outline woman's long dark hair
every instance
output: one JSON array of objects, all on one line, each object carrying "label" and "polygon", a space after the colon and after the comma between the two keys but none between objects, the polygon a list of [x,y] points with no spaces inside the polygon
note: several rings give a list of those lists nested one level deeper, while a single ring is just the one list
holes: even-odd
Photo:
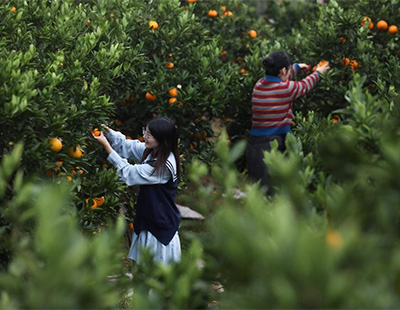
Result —
[{"label": "woman's long dark hair", "polygon": [[[155,163],[153,163],[155,169],[154,172],[161,175],[165,172],[166,166],[166,162],[171,152],[173,153],[176,161],[177,173],[179,177],[180,173],[180,160],[178,146],[178,137],[177,130],[175,124],[172,120],[167,117],[157,117],[149,121],[148,125],[148,129],[153,137],[156,139],[159,144],[157,152],[152,154],[151,158],[155,159]],[[141,160],[143,162],[153,150],[146,147]]]},{"label": "woman's long dark hair", "polygon": [[263,64],[266,71],[266,75],[277,76],[279,75],[281,69],[284,68],[289,69],[289,68],[291,64],[291,60],[289,56],[283,52],[281,51],[271,53],[268,57],[265,57],[262,61]]}]

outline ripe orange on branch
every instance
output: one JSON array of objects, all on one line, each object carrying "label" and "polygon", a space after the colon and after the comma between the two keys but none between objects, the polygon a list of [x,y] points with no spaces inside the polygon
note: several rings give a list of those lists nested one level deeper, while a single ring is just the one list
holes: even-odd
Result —
[{"label": "ripe orange on branch", "polygon": [[178,94],[178,90],[175,86],[174,88],[170,89],[168,92],[169,95],[173,97],[176,97]]},{"label": "ripe orange on branch", "polygon": [[364,17],[362,23],[361,21],[361,26],[364,26],[366,21],[370,22],[369,23],[368,28],[371,29],[374,27],[374,24],[373,24],[371,19],[368,17]]},{"label": "ripe orange on branch", "polygon": [[145,96],[146,98],[146,100],[150,101],[154,101],[156,100],[156,96],[151,93],[152,92],[147,92]]},{"label": "ripe orange on branch", "polygon": [[101,197],[94,197],[93,199],[95,200],[96,204],[98,207],[102,206],[105,201],[105,197],[103,196]]},{"label": "ripe orange on branch", "polygon": [[341,64],[344,66],[349,66],[350,64],[350,59],[346,57],[344,57],[343,59],[342,57]]},{"label": "ripe orange on branch", "polygon": [[378,22],[377,25],[377,29],[381,31],[383,31],[387,30],[388,26],[387,22],[383,20],[382,20]]},{"label": "ripe orange on branch", "polygon": [[155,30],[157,30],[159,26],[157,22],[155,21],[150,21],[149,24],[149,28]]},{"label": "ripe orange on branch", "polygon": [[211,17],[217,17],[218,16],[218,12],[215,10],[209,10],[208,12],[208,16]]},{"label": "ripe orange on branch", "polygon": [[90,209],[94,209],[97,208],[97,204],[95,200],[96,199],[90,198],[86,198],[85,200],[86,204]]},{"label": "ripe orange on branch", "polygon": [[57,138],[49,138],[48,142],[50,146],[49,147],[50,150],[54,152],[59,152],[62,148],[62,141]]},{"label": "ripe orange on branch", "polygon": [[177,101],[178,100],[174,97],[173,97],[169,99],[168,103],[171,105]]},{"label": "ripe orange on branch", "polygon": [[171,62],[166,62],[165,65],[166,68],[170,69],[174,68],[174,64]]},{"label": "ripe orange on branch", "polygon": [[69,148],[67,154],[69,157],[77,159],[82,157],[83,155],[82,151],[79,146],[72,146],[70,147]]},{"label": "ripe orange on branch", "polygon": [[257,36],[257,32],[254,30],[250,30],[248,33],[251,38],[256,38]]},{"label": "ripe orange on branch", "polygon": [[394,34],[398,32],[398,27],[394,25],[393,25],[389,27],[388,31],[390,34]]}]

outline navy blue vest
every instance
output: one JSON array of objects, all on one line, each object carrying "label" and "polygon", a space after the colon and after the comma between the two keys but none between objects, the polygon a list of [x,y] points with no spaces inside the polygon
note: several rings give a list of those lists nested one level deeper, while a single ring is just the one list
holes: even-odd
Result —
[{"label": "navy blue vest", "polygon": [[177,192],[178,180],[174,181],[172,177],[166,184],[140,185],[139,194],[136,209],[136,216],[134,222],[134,230],[137,235],[142,231],[150,231],[163,245],[168,245],[178,230],[180,221],[180,213],[175,204],[175,197]]}]

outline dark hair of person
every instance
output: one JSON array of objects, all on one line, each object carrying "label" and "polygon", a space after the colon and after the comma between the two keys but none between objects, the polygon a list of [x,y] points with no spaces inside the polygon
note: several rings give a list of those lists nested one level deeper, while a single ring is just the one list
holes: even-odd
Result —
[{"label": "dark hair of person", "polygon": [[[149,121],[148,125],[148,129],[151,135],[156,139],[159,144],[158,151],[152,154],[151,158],[154,159],[153,165],[155,169],[154,172],[160,175],[164,173],[166,168],[166,162],[171,152],[173,153],[176,161],[177,173],[179,177],[180,173],[180,159],[178,147],[178,136],[177,129],[174,122],[167,117],[156,117]],[[141,160],[143,162],[153,150],[146,147]]]},{"label": "dark hair of person", "polygon": [[268,57],[263,58],[262,62],[266,71],[266,75],[277,76],[279,75],[281,69],[284,68],[289,69],[289,68],[291,64],[291,60],[289,56],[283,52],[281,51],[271,53]]}]

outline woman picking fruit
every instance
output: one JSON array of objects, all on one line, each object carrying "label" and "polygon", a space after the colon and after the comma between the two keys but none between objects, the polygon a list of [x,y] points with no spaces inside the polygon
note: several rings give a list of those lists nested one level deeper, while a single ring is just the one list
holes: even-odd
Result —
[{"label": "woman picking fruit", "polygon": [[[120,179],[125,182],[128,186],[139,185],[139,193],[136,210],[132,240],[128,258],[140,263],[140,248],[147,248],[152,252],[155,261],[166,263],[179,261],[181,256],[181,249],[178,231],[180,219],[180,214],[174,202],[178,184],[179,165],[178,136],[174,122],[166,117],[159,117],[151,120],[143,131],[145,142],[137,140],[129,140],[121,133],[113,130],[104,125],[107,134],[92,135],[105,149],[108,154],[108,159],[118,170]],[[128,159],[138,162],[138,164],[129,164]]]},{"label": "woman picking fruit", "polygon": [[271,151],[270,143],[273,141],[278,141],[278,150],[282,152],[285,150],[285,142],[286,134],[291,131],[292,115],[292,105],[294,100],[307,93],[315,87],[320,79],[320,75],[326,73],[329,69],[329,62],[319,64],[314,72],[298,82],[292,80],[300,70],[308,70],[312,66],[302,63],[292,65],[289,56],[283,52],[279,51],[272,53],[262,61],[264,67],[266,71],[266,75],[263,79],[258,80],[254,87],[252,97],[252,125],[248,142],[246,153],[248,165],[248,174],[249,178],[255,181],[260,181],[260,185],[266,188],[266,195],[272,195],[272,189],[268,169],[264,161],[264,151]]}]

